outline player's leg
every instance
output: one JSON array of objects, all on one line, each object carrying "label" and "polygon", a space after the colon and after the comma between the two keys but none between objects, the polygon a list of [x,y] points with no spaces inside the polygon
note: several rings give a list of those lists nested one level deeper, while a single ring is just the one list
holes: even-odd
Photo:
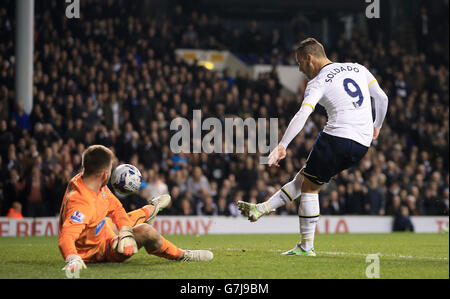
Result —
[{"label": "player's leg", "polygon": [[171,196],[168,194],[164,194],[150,200],[150,205],[154,207],[153,211],[150,215],[146,222],[147,223],[151,225],[153,224],[155,218],[159,211],[160,211],[168,206],[171,201]]},{"label": "player's leg", "polygon": [[182,250],[180,249],[164,238],[151,226],[145,223],[141,223],[133,228],[135,238],[138,248],[144,247],[148,253],[161,257],[174,260],[178,259],[182,254]]},{"label": "player's leg", "polygon": [[241,212],[244,216],[248,217],[251,222],[257,221],[261,216],[268,214],[273,211],[280,207],[285,205],[290,202],[298,198],[301,194],[301,188],[303,180],[303,176],[299,172],[291,181],[286,184],[279,190],[270,197],[266,202],[258,204],[253,204],[242,201],[238,201],[238,207]]},{"label": "player's leg", "polygon": [[207,261],[213,258],[212,252],[205,250],[184,250],[179,248],[161,235],[150,225],[146,223],[142,223],[132,228],[133,230],[138,247],[144,247],[149,254],[172,260],[181,261]]},{"label": "player's leg", "polygon": [[305,167],[301,172],[305,178],[301,189],[301,193],[299,208],[298,212],[299,216],[301,240],[295,248],[283,254],[289,254],[315,256],[314,243],[314,237],[316,226],[319,220],[320,212],[319,197],[319,193],[323,185],[327,183],[334,176],[342,171],[358,164],[359,162],[367,152],[368,148],[351,140],[322,133],[317,139],[309,156]]},{"label": "player's leg", "polygon": [[159,211],[168,206],[171,200],[170,195],[166,194],[154,198],[149,202],[150,204],[143,207],[139,209],[129,212],[128,214],[133,223],[133,227],[138,225],[144,223],[152,224],[155,218]]},{"label": "player's leg", "polygon": [[151,204],[131,212],[128,214],[133,223],[133,230],[138,247],[144,247],[148,253],[154,255],[168,259],[186,261],[202,261],[211,260],[213,256],[212,252],[205,250],[182,250],[163,237],[151,226],[158,212],[164,208],[167,207],[171,199],[170,195],[166,194],[155,198],[150,201]]},{"label": "player's leg", "polygon": [[286,255],[295,254],[306,255],[311,256],[315,256],[314,243],[314,238],[316,226],[319,220],[320,213],[319,194],[322,185],[313,182],[306,177],[302,186],[302,194],[300,198],[299,208],[298,210],[300,229],[300,241],[294,249],[285,253]]},{"label": "player's leg", "polygon": [[147,205],[140,208],[132,211],[127,214],[130,218],[132,222],[132,227],[134,227],[142,223],[145,223],[154,212],[156,208],[152,205]]},{"label": "player's leg", "polygon": [[[258,204],[252,204],[241,201],[238,202],[238,208],[244,216],[248,217],[251,222],[257,221],[260,217],[269,213],[275,209],[284,205],[300,197],[302,193],[301,187],[304,179],[303,169],[295,176],[293,180],[286,184],[272,196],[269,200],[264,203]],[[307,160],[311,172],[316,173],[315,168],[325,167],[329,167],[329,162],[333,165],[333,150],[330,146],[327,134],[321,132],[316,139]],[[334,167],[326,169],[326,172],[334,171]],[[320,159],[323,153],[325,154],[324,159]],[[330,158],[330,162],[326,160]]]},{"label": "player's leg", "polygon": [[300,229],[300,242],[292,250],[282,253],[286,255],[300,255],[315,256],[314,243],[314,237],[316,226],[319,220],[320,212],[319,197],[319,193],[323,185],[329,181],[336,173],[337,169],[336,164],[336,159],[335,146],[329,137],[329,135],[322,132],[319,134],[309,155],[305,167],[299,172],[304,178],[301,188],[301,195],[299,201],[299,206],[298,210]]}]

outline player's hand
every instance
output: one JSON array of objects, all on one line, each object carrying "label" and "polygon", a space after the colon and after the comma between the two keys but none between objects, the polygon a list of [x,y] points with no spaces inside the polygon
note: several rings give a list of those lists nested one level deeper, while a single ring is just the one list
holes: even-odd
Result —
[{"label": "player's hand", "polygon": [[85,269],[87,268],[84,262],[81,258],[80,256],[73,254],[72,255],[68,255],[65,260],[66,264],[62,269],[63,270],[69,270],[74,271],[78,270]]},{"label": "player's hand", "polygon": [[278,162],[286,157],[286,150],[282,145],[278,145],[269,155],[269,158],[268,163],[269,167],[273,166],[279,167],[279,166]]},{"label": "player's hand", "polygon": [[118,236],[114,239],[113,243],[112,248],[118,251],[118,252],[127,256],[130,256],[138,252],[138,248],[135,239],[132,227],[128,226],[123,226],[120,230]]},{"label": "player's hand", "polygon": [[374,128],[373,140],[376,140],[378,137],[380,132],[380,128]]}]

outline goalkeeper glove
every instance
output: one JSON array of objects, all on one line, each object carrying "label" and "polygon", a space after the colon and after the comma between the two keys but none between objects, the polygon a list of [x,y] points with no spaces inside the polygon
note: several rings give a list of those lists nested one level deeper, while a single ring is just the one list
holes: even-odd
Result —
[{"label": "goalkeeper glove", "polygon": [[63,270],[69,270],[73,271],[78,270],[85,269],[87,268],[84,262],[81,258],[80,256],[73,254],[69,255],[68,255],[65,260],[66,264],[62,269]]},{"label": "goalkeeper glove", "polygon": [[114,240],[112,247],[112,248],[116,250],[120,253],[125,255],[130,256],[138,252],[138,248],[135,239],[132,228],[129,226],[123,226],[120,230],[118,235]]}]

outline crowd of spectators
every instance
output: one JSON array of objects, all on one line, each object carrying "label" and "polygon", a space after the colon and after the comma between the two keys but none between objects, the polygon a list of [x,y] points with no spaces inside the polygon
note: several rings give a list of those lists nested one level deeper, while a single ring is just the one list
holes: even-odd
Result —
[{"label": "crowd of spectators", "polygon": [[[192,120],[192,111],[200,108],[203,117],[278,118],[280,139],[292,117],[299,108],[303,94],[303,87],[294,95],[281,96],[278,79],[274,72],[262,74],[255,80],[249,73],[239,73],[232,79],[227,72],[208,71],[204,68],[187,64],[174,53],[175,48],[189,47],[238,49],[245,52],[244,46],[270,53],[276,48],[282,48],[282,41],[274,29],[271,41],[253,46],[242,41],[254,40],[233,28],[227,45],[226,39],[217,39],[227,31],[219,17],[192,12],[186,17],[179,6],[170,14],[152,18],[133,17],[133,11],[126,12],[126,4],[120,12],[128,18],[115,15],[111,1],[105,1],[101,10],[91,1],[87,1],[82,22],[65,18],[59,11],[48,9],[36,14],[34,65],[33,110],[28,115],[20,102],[15,103],[14,82],[14,15],[5,8],[0,9],[0,164],[0,215],[4,216],[16,201],[23,206],[23,215],[29,217],[57,215],[67,182],[80,171],[82,151],[91,144],[102,144],[114,150],[119,163],[131,163],[141,170],[144,181],[140,192],[122,201],[128,211],[146,204],[148,198],[169,192],[174,200],[161,214],[178,215],[240,215],[235,203],[239,200],[262,203],[301,169],[317,135],[326,123],[326,114],[320,107],[313,113],[302,132],[292,142],[279,169],[259,164],[259,154],[239,154],[173,153],[170,148],[170,122],[178,116]],[[449,191],[448,156],[449,123],[448,66],[421,52],[413,53],[401,47],[393,39],[388,46],[355,32],[349,41],[343,36],[334,48],[327,49],[331,61],[356,61],[368,66],[389,96],[389,110],[380,135],[358,167],[345,171],[333,179],[320,194],[321,214],[393,215],[407,212],[412,215],[448,215]],[[296,215],[297,207],[294,201],[275,213]],[[433,47],[431,55],[448,55],[443,48]],[[257,22],[252,22],[249,28],[257,28]],[[292,59],[291,54],[286,54],[285,61]]]}]

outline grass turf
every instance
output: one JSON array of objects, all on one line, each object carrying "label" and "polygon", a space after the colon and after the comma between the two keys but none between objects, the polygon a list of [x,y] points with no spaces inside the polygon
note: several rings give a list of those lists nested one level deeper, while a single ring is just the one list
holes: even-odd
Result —
[{"label": "grass turf", "polygon": [[[211,249],[216,257],[210,262],[179,263],[148,255],[143,249],[125,263],[105,263],[87,264],[88,269],[81,272],[80,278],[143,278],[174,279],[261,279],[366,278],[366,267],[370,265],[366,260],[366,254],[380,254],[380,278],[449,278],[449,234],[429,234],[393,233],[391,234],[320,234],[316,236],[316,257],[286,256],[280,254],[292,248],[298,240],[298,235],[213,235],[193,236],[181,235],[165,236],[170,240],[182,248],[195,249]],[[0,278],[66,278],[65,272],[60,269],[65,265],[58,250],[56,237],[1,237],[0,242]]]}]

